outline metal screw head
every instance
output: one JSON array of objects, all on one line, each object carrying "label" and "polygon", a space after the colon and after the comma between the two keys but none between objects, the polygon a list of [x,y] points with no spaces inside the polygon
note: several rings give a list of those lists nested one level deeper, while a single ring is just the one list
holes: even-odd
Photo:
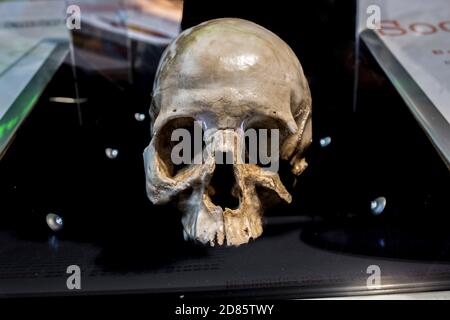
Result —
[{"label": "metal screw head", "polygon": [[49,213],[48,215],[47,213],[46,220],[47,224],[52,231],[56,232],[60,231],[63,227],[63,219],[59,216],[53,213]]},{"label": "metal screw head", "polygon": [[327,136],[328,137],[325,137],[321,139],[320,140],[319,142],[321,147],[327,147],[331,142],[331,137]]},{"label": "metal screw head", "polygon": [[135,113],[135,115],[134,116],[137,121],[140,122],[144,121],[146,117],[145,114],[141,113]]},{"label": "metal screw head", "polygon": [[370,206],[370,207],[372,214],[377,215],[381,214],[384,210],[386,206],[387,201],[385,197],[379,197],[371,201]]},{"label": "metal screw head", "polygon": [[117,158],[117,157],[119,153],[120,152],[116,149],[111,148],[107,148],[106,150],[105,148],[105,152],[106,156],[110,159],[114,159]]}]

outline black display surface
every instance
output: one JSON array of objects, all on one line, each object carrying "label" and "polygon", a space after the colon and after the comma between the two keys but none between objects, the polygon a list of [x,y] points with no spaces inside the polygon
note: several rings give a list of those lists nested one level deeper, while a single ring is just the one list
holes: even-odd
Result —
[{"label": "black display surface", "polygon": [[[309,168],[295,181],[282,163],[280,175],[294,197],[293,205],[278,205],[266,213],[264,233],[257,240],[237,248],[200,246],[183,240],[179,211],[171,206],[155,207],[146,197],[142,152],[150,140],[148,112],[152,75],[137,69],[133,86],[125,81],[113,81],[100,73],[77,69],[80,97],[88,100],[80,105],[50,102],[51,97],[73,95],[73,75],[69,64],[62,65],[0,162],[1,219],[0,224],[0,296],[16,296],[74,294],[66,286],[68,265],[79,265],[82,272],[82,294],[139,292],[152,293],[174,293],[178,295],[231,295],[293,297],[315,297],[388,292],[448,289],[450,285],[449,171],[399,96],[367,51],[363,47],[356,110],[352,104],[353,72],[351,68],[352,52],[343,44],[325,63],[323,50],[316,57],[294,45],[310,82],[313,101],[313,143],[307,154]],[[368,290],[368,267],[374,265],[381,269],[382,289]],[[60,233],[53,233],[44,219],[49,212],[64,218],[64,227]],[[370,205],[378,197],[386,197],[386,208],[381,214],[373,215]],[[118,156],[112,160],[104,153],[107,148],[118,149]],[[159,58],[155,51],[145,51],[152,64]],[[320,140],[327,137],[331,138],[330,145],[322,146]],[[146,114],[144,121],[137,121],[136,114]]]}]

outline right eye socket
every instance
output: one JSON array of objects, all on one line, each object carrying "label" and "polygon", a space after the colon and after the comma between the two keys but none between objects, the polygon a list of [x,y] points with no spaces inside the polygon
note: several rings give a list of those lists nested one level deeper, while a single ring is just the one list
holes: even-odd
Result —
[{"label": "right eye socket", "polygon": [[195,121],[195,119],[185,117],[187,118],[179,118],[171,120],[160,129],[156,138],[156,147],[160,157],[166,166],[169,176],[174,177],[184,169],[194,163],[194,158],[199,152],[203,152],[204,147],[203,136],[203,131],[200,123]]},{"label": "right eye socket", "polygon": [[[255,164],[261,167],[269,167],[271,164],[270,159],[279,157],[276,154],[272,155],[271,152],[273,150],[278,153],[278,147],[272,149],[272,147],[279,146],[280,142],[280,135],[274,136],[272,130],[276,130],[280,131],[278,123],[269,118],[261,118],[247,124],[244,134],[245,134],[245,162]],[[277,144],[273,146],[272,144]]]}]

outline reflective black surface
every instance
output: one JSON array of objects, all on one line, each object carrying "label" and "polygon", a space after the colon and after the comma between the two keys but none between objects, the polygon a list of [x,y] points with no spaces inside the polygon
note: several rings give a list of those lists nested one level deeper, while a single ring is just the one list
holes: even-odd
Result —
[{"label": "reflective black surface", "polygon": [[[309,168],[296,180],[283,163],[279,174],[294,196],[293,204],[274,207],[266,215],[266,225],[262,237],[238,248],[210,248],[183,241],[179,211],[171,206],[156,207],[146,198],[142,152],[150,141],[148,112],[153,74],[161,49],[148,47],[139,51],[148,61],[145,68],[135,70],[134,81],[112,79],[110,75],[80,67],[76,71],[80,97],[88,100],[79,105],[50,102],[52,96],[74,96],[73,74],[68,62],[62,66],[26,121],[0,163],[0,286],[2,295],[67,294],[66,267],[72,264],[80,265],[82,272],[83,293],[104,292],[174,292],[185,295],[204,292],[225,295],[233,292],[245,295],[278,295],[284,297],[309,297],[405,290],[448,289],[450,285],[449,172],[397,93],[366,50],[362,47],[357,106],[354,112],[352,98],[353,76],[353,51],[343,46],[333,54],[333,59],[321,65],[324,52],[315,58],[294,45],[311,84],[313,103],[313,144],[307,153]],[[369,265],[380,266],[383,289],[374,292],[366,287]],[[49,212],[63,217],[64,226],[61,232],[53,233],[44,220]],[[386,197],[386,208],[381,214],[373,215],[370,204],[377,197]],[[117,157],[112,159],[106,155],[106,148],[117,149]],[[329,145],[321,147],[320,140],[331,137]],[[78,65],[84,66],[81,54],[77,59]],[[138,118],[135,114],[144,114],[146,119]]]}]

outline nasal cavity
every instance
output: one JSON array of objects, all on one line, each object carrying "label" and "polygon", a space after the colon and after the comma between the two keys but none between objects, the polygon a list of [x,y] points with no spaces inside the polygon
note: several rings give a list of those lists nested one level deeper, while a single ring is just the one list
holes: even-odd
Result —
[{"label": "nasal cavity", "polygon": [[224,210],[225,208],[234,209],[238,208],[239,204],[239,200],[237,196],[237,189],[236,180],[234,174],[233,165],[229,164],[216,164],[215,170],[209,186],[209,195],[212,201],[215,205],[219,206]]}]

